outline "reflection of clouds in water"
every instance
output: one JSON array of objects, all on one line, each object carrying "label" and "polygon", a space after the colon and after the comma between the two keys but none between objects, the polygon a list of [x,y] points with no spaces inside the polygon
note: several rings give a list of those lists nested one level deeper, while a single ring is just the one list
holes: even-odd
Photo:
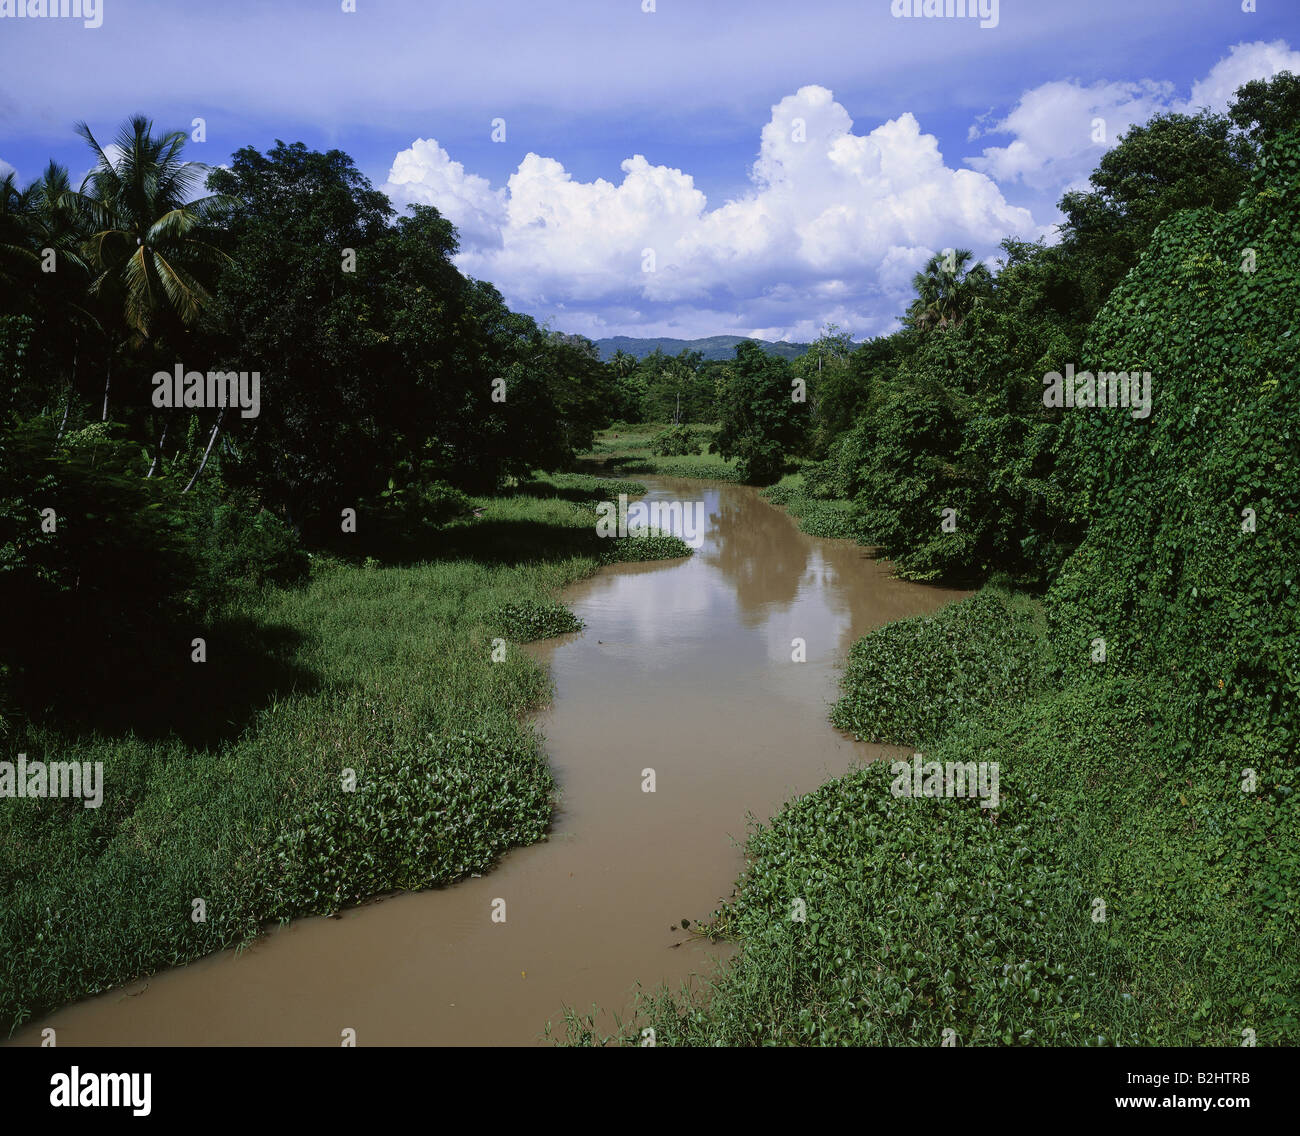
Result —
[{"label": "reflection of clouds in water", "polygon": [[733,588],[740,606],[741,619],[748,627],[758,627],[768,616],[770,607],[787,607],[795,598],[808,561],[809,543],[801,538],[789,517],[758,497],[754,490],[738,489],[732,494],[720,499],[713,528],[717,538],[709,540],[698,555],[721,572]]},{"label": "reflection of clouds in water", "polygon": [[628,566],[602,572],[573,605],[579,617],[588,624],[588,636],[598,629],[600,638],[651,646],[672,642],[684,642],[711,634],[711,629],[734,619],[735,601],[728,591],[707,577],[715,574],[693,557],[688,561]]},{"label": "reflection of clouds in water", "polygon": [[851,631],[850,604],[834,591],[835,577],[819,551],[814,548],[807,567],[797,582],[795,599],[788,606],[770,609],[763,631],[766,639],[768,656],[772,661],[791,662],[793,651],[792,640],[799,637],[805,641],[805,658],[808,663],[836,660],[841,655],[841,643]]},{"label": "reflection of clouds in water", "polygon": [[689,560],[622,565],[602,572],[580,586],[571,604],[588,625],[584,640],[612,664],[630,663],[648,672],[679,665],[688,657],[701,665],[707,682],[729,684],[733,676],[764,669],[785,683],[791,660],[793,638],[805,639],[807,664],[839,666],[853,640],[874,628],[917,611],[917,586],[893,579],[889,563],[876,560],[868,549],[849,542],[820,540],[801,533],[792,519],[745,486],[708,487],[671,479],[646,479],[652,490],[640,501],[703,501],[708,518],[703,544]]}]

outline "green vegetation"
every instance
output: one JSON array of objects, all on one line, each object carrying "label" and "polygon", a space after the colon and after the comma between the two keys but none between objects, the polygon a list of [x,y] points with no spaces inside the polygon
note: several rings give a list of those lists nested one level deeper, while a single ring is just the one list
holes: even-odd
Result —
[{"label": "green vegetation", "polygon": [[650,442],[650,452],[656,456],[673,457],[699,454],[701,448],[700,433],[683,426],[674,426],[656,435]]},{"label": "green vegetation", "polygon": [[[654,439],[675,428],[661,422],[630,426],[625,423],[617,423],[599,434],[590,453],[590,458],[602,468],[618,475],[651,475],[736,482],[741,480],[736,463],[710,452],[668,457],[654,455],[651,448]],[[705,426],[693,427],[703,445],[715,435],[716,427]]]},{"label": "green vegetation", "polygon": [[[442,555],[417,565],[363,568],[319,556],[306,586],[241,589],[213,620],[206,667],[179,692],[181,701],[126,733],[71,729],[62,722],[18,722],[8,742],[29,759],[102,762],[108,791],[99,810],[57,797],[0,811],[0,1013],[7,1029],[60,1004],[253,937],[268,921],[331,911],[385,891],[442,885],[490,868],[504,850],[542,838],[550,819],[554,786],[534,730],[521,717],[546,697],[549,686],[541,669],[513,644],[576,628],[574,616],[552,600],[555,590],[595,570],[608,543],[654,554],[652,540],[599,541],[590,502],[645,487],[566,474],[473,502],[478,514],[442,529]],[[511,639],[504,661],[492,662],[493,637]],[[189,918],[195,897],[206,902],[206,923]],[[188,664],[188,636],[172,648]],[[355,771],[355,792],[342,788],[348,769]]]},{"label": "green vegetation", "polygon": [[853,647],[842,679],[846,694],[835,706],[830,717],[838,728],[852,731],[861,739],[907,745],[926,744],[942,735],[952,719],[1000,702],[1022,700],[1043,681],[1039,646],[1041,617],[1032,601],[985,590],[970,598],[948,606],[933,615],[890,624],[859,640]]},{"label": "green vegetation", "polygon": [[821,499],[809,495],[803,473],[786,474],[779,483],[764,490],[762,495],[772,503],[783,508],[797,520],[800,528],[812,535],[826,539],[847,539],[870,544],[864,528],[849,502],[839,499]]},{"label": "green vegetation", "polygon": [[[864,738],[908,744],[938,763],[997,763],[1000,801],[894,796],[887,762],[833,780],[752,831],[740,891],[707,928],[744,945],[704,998],[657,993],[638,1007],[663,1044],[940,1044],[1151,1045],[1300,1043],[1300,831],[1296,811],[1300,642],[1300,374],[1294,364],[1300,272],[1300,83],[1289,75],[1244,87],[1226,115],[1158,115],[1105,154],[1087,190],[1065,195],[1059,245],[1005,241],[996,271],[953,248],[925,264],[898,333],[858,345],[834,326],[793,360],[743,340],[729,360],[620,352],[606,365],[589,339],[544,331],[455,267],[456,230],[431,207],[398,218],[346,155],[279,143],[209,171],[182,161],[184,138],[133,118],[109,148],[81,127],[97,166],[76,190],[56,163],[26,189],[0,179],[0,601],[15,627],[0,646],[0,735],[27,759],[104,763],[104,807],[51,796],[0,812],[0,1012],[12,1026],[69,1000],[252,937],[269,921],[331,910],[389,890],[440,885],[489,868],[505,849],[544,837],[555,787],[525,714],[546,698],[546,677],[517,644],[581,627],[553,593],[602,564],[689,555],[672,535],[599,541],[594,506],[643,489],[621,477],[643,473],[759,483],[810,532],[876,545],[909,579],[1007,583],[930,617],[882,627],[853,648],[832,721]],[[171,369],[259,373],[261,410],[159,403],[151,376]],[[1152,375],[1149,409],[1052,405],[1043,381],[1072,364],[1081,372]],[[565,472],[586,452],[611,478]]]},{"label": "green vegetation", "polygon": [[507,603],[492,613],[492,617],[502,634],[517,642],[524,643],[581,630],[584,626],[580,620],[559,603],[524,602],[520,603]]},{"label": "green vegetation", "polygon": [[784,464],[784,455],[796,446],[800,430],[800,403],[795,401],[791,367],[785,360],[765,354],[756,344],[745,342],[736,347],[736,359],[721,388],[718,404],[721,427],[709,450],[729,459],[736,458],[740,478],[747,483],[768,485],[780,479]]},{"label": "green vegetation", "polygon": [[[886,532],[912,575],[949,575],[998,566],[1048,584],[1040,601],[990,588],[935,615],[882,627],[854,647],[832,720],[870,740],[907,743],[938,764],[996,763],[1001,800],[895,795],[889,762],[873,763],[794,801],[750,835],[738,896],[714,915],[708,933],[739,939],[743,953],[700,994],[659,992],[639,1002],[637,1024],[654,1026],[657,1044],[942,1044],[947,1035],[958,1045],[1217,1045],[1300,1044],[1300,824],[1296,815],[1300,597],[1294,552],[1300,532],[1300,377],[1292,358],[1300,264],[1300,131],[1263,133],[1262,153],[1210,116],[1153,123],[1107,157],[1086,211],[1101,210],[1123,231],[1105,246],[1118,258],[1140,251],[1080,339],[1080,370],[1152,372],[1151,416],[1123,407],[1080,407],[1043,418],[1027,398],[996,419],[962,411],[962,396],[920,381],[920,370],[948,356],[950,377],[981,340],[960,338],[997,316],[998,299],[947,311],[909,357],[878,351],[881,419],[858,421],[826,460],[774,495],[802,506],[809,486],[854,484],[868,533]],[[1006,519],[962,537],[906,528],[908,496],[924,501],[938,485],[1016,520],[1020,552],[1006,543]],[[1053,460],[1037,469],[1009,444],[1014,420],[1049,447]],[[1208,202],[1168,162],[1197,152]],[[961,473],[961,455],[988,445],[986,475]],[[570,1039],[598,1041],[591,1020],[569,1016]],[[1064,542],[1061,527],[1031,532],[1050,513],[1066,519],[1077,536]],[[1295,98],[1290,76],[1277,80],[1278,97]],[[1044,251],[1016,262],[1042,268]],[[1044,512],[1026,509],[1030,485]]]}]

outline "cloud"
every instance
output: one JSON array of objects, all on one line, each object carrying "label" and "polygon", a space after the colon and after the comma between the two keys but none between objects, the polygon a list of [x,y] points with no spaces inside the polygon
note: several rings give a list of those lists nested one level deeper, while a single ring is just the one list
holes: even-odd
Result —
[{"label": "cloud", "polygon": [[1011,206],[991,179],[978,171],[947,167],[934,136],[923,133],[914,115],[905,113],[864,134],[854,134],[852,118],[824,86],[806,86],[772,106],[745,194],[712,208],[690,174],[634,155],[621,163],[622,181],[576,181],[558,160],[528,153],[500,191],[464,169],[434,140],[421,140],[397,155],[384,188],[397,204],[433,203],[462,228],[461,268],[496,284],[512,304],[553,318],[563,328],[597,336],[628,330],[687,336],[727,331],[807,338],[825,318],[849,327],[858,335],[886,330],[910,298],[910,276],[935,250],[960,244],[987,251],[1009,233],[1031,238],[1041,232],[1027,209]]},{"label": "cloud", "polygon": [[1071,79],[1048,82],[1023,94],[1010,114],[982,132],[1014,135],[1008,146],[984,148],[982,156],[965,159],[968,166],[1002,183],[1020,182],[1034,189],[1053,189],[1088,176],[1102,154],[1125,130],[1172,106],[1174,84],[1147,80],[1136,82],[1099,82],[1085,86]]},{"label": "cloud", "polygon": [[1258,42],[1233,45],[1227,56],[1214,65],[1206,78],[1193,84],[1188,106],[1194,110],[1203,106],[1219,112],[1224,112],[1239,86],[1253,79],[1270,79],[1280,71],[1289,71],[1300,76],[1300,51],[1292,51],[1285,41],[1277,40],[1270,43]]},{"label": "cloud", "polygon": [[433,139],[417,139],[409,148],[398,153],[393,162],[384,190],[397,202],[434,205],[457,226],[463,243],[470,245],[500,244],[500,231],[506,219],[505,194],[499,190],[494,191],[486,178],[466,173],[463,164],[452,160],[447,152]]},{"label": "cloud", "polygon": [[1284,41],[1236,44],[1204,77],[1192,84],[1189,98],[1179,99],[1173,83],[1144,80],[1133,82],[1098,82],[1088,85],[1070,79],[1047,82],[1024,93],[1009,115],[990,126],[972,125],[971,138],[992,134],[1010,134],[1013,140],[1006,145],[987,147],[979,157],[966,158],[966,164],[1003,184],[1020,183],[1032,189],[1061,191],[1084,184],[1103,153],[1132,125],[1143,123],[1158,113],[1195,113],[1202,108],[1224,112],[1237,88],[1250,79],[1270,78],[1283,69],[1300,74],[1300,52],[1292,51]]},{"label": "cloud", "polygon": [[[106,143],[101,143],[101,149],[111,164],[116,165],[124,155],[125,151],[113,141]],[[84,182],[98,167],[98,159],[78,175],[69,170],[69,180],[72,187],[77,190]]]}]

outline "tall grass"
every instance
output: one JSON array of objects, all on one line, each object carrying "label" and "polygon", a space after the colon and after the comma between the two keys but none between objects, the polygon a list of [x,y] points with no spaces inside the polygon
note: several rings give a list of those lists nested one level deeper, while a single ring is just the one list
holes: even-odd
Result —
[{"label": "tall grass", "polygon": [[[158,644],[194,673],[191,712],[207,718],[184,736],[145,721],[133,732],[88,734],[62,730],[58,721],[29,724],[7,742],[30,760],[103,762],[105,795],[99,810],[73,800],[6,800],[0,811],[0,1018],[8,1029],[72,1000],[249,939],[270,921],[329,911],[385,891],[443,885],[489,868],[506,849],[538,840],[549,824],[555,788],[536,733],[522,717],[548,695],[548,677],[517,643],[572,626],[522,618],[520,612],[555,612],[555,591],[596,570],[607,550],[595,537],[592,502],[645,487],[567,474],[538,480],[504,496],[476,501],[482,514],[443,529],[433,560],[402,566],[355,566],[319,558],[306,585],[236,595],[214,618],[241,630],[240,652],[265,655],[269,665],[243,668],[248,689],[231,691],[229,674],[204,700],[204,667],[221,667],[220,658],[191,664],[188,643]],[[641,546],[649,556],[690,554],[686,545],[663,537]],[[496,638],[508,639],[502,662],[491,658]],[[206,920],[194,921],[195,899],[204,900]],[[343,789],[347,769],[355,773],[355,791]]]},{"label": "tall grass", "polygon": [[[869,737],[923,744],[927,762],[998,762],[1001,800],[996,810],[966,799],[894,797],[888,762],[868,765],[788,803],[769,823],[753,826],[737,897],[715,914],[707,930],[740,941],[742,953],[699,993],[646,995],[634,1009],[636,1028],[615,1039],[636,1045],[640,1026],[654,1027],[658,1045],[1177,1045],[1239,1045],[1250,1030],[1260,1045],[1295,1045],[1300,1038],[1296,906],[1300,841],[1293,814],[1294,770],[1244,793],[1237,777],[1250,756],[1248,740],[1225,735],[1197,753],[1175,743],[1161,680],[1099,670],[1086,681],[1059,682],[1036,603],[988,590],[941,612],[880,628],[855,647],[835,719]],[[572,1044],[602,1042],[589,1015],[565,1021]]]}]

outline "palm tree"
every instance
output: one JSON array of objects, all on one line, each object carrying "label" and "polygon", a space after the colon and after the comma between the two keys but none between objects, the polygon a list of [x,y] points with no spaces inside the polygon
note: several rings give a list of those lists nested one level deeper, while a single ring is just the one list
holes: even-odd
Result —
[{"label": "palm tree", "polygon": [[[85,255],[94,275],[88,290],[136,344],[151,339],[165,327],[189,328],[211,299],[200,278],[230,259],[202,237],[202,229],[238,203],[237,199],[223,195],[192,197],[208,167],[181,159],[186,135],[182,130],[155,136],[150,120],[136,115],[122,127],[116,139],[117,157],[108,156],[84,121],[75,127],[99,159],[79,191],[70,195],[87,217],[92,230],[84,242]],[[105,386],[102,418],[107,419],[111,363]]]},{"label": "palm tree", "polygon": [[38,259],[32,250],[30,239],[30,221],[33,208],[33,186],[24,191],[18,188],[16,173],[12,170],[0,179],[0,280],[16,289],[26,282],[27,275],[38,266]]},{"label": "palm tree", "polygon": [[986,266],[979,262],[962,274],[973,253],[970,249],[950,250],[950,255],[935,254],[912,280],[918,296],[909,307],[903,322],[922,331],[958,326],[976,305],[981,303],[992,288],[992,278]]},{"label": "palm tree", "polygon": [[83,334],[88,331],[100,338],[104,334],[102,325],[84,305],[86,289],[93,272],[84,256],[84,242],[87,235],[84,212],[79,209],[66,168],[51,159],[41,179],[30,187],[31,201],[27,227],[29,241],[38,252],[43,269],[48,255],[53,257],[53,272],[43,272],[39,280],[52,294],[55,306],[72,328],[71,363],[61,433],[74,397],[78,362]]},{"label": "palm tree", "polygon": [[63,346],[67,329],[71,328],[71,367],[63,422],[72,403],[80,345],[85,331],[103,334],[96,319],[84,306],[85,290],[91,275],[81,247],[87,231],[73,195],[66,169],[51,160],[42,177],[20,192],[12,172],[0,181],[0,285],[14,290],[15,306],[21,306],[36,317],[38,325],[52,320],[57,328],[58,346]]}]

